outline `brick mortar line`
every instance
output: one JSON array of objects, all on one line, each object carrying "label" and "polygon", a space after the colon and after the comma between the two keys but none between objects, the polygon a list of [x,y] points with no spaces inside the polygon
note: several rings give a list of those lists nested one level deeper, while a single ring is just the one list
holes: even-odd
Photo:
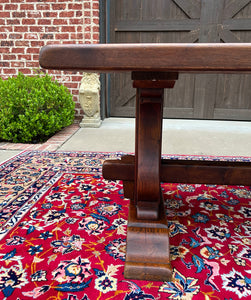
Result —
[{"label": "brick mortar line", "polygon": [[[3,61],[3,54],[5,59],[1,66],[0,77],[6,79],[11,76],[17,75],[18,71],[22,72],[26,75],[35,75],[38,68],[39,70],[38,58],[39,50],[43,45],[53,43],[68,43],[74,41],[74,43],[99,43],[99,0],[82,0],[79,2],[75,0],[61,1],[63,0],[51,0],[47,2],[24,0],[5,0],[0,6],[2,10],[0,14],[5,21],[0,29],[0,34],[2,42],[1,46],[4,51],[0,56]],[[83,117],[83,111],[79,103],[79,88],[82,75],[80,79],[75,78],[73,74],[69,74],[69,81],[64,79],[64,72],[50,71],[47,72],[69,89],[73,96],[73,99],[76,104],[75,113],[77,118]],[[72,87],[72,83],[78,84]],[[29,23],[29,19],[34,20]],[[28,28],[24,31],[20,29]],[[10,20],[14,21],[11,24]],[[62,20],[62,25],[59,21]],[[5,42],[8,41],[9,45]]]}]

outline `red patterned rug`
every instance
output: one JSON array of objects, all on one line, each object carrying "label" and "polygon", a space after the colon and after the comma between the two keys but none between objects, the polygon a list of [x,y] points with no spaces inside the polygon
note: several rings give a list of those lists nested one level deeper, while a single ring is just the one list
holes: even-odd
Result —
[{"label": "red patterned rug", "polygon": [[[154,282],[126,280],[123,276],[125,254],[128,206],[129,201],[123,198],[122,182],[110,182],[103,179],[101,173],[101,165],[106,158],[119,158],[121,153],[108,154],[104,153],[58,152],[30,152],[23,153],[0,165],[0,228],[0,299],[37,299],[72,300],[121,299],[125,300],[142,299],[250,299],[251,295],[251,187],[243,186],[229,186],[172,184],[164,183],[162,187],[166,202],[167,216],[170,232],[171,255],[173,270],[173,282]],[[251,160],[247,158],[236,158],[232,160]],[[209,158],[196,157],[196,159],[213,159]],[[181,157],[189,160],[194,157]],[[171,160],[174,156],[165,156]],[[217,158],[223,160],[231,158]]]}]

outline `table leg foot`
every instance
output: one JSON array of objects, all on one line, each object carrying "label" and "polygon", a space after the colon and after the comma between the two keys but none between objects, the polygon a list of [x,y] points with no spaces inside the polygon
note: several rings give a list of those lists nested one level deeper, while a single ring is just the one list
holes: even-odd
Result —
[{"label": "table leg foot", "polygon": [[145,263],[132,262],[128,262],[125,264],[124,277],[127,279],[139,280],[154,281],[171,281],[172,275],[172,273],[171,266],[167,264]]},{"label": "table leg foot", "polygon": [[139,220],[136,216],[136,207],[131,201],[128,219],[127,238],[127,246],[124,276],[128,279],[146,280],[155,281],[170,281],[172,276],[172,270],[169,257],[169,240],[167,224],[163,202],[162,200],[159,220]]}]

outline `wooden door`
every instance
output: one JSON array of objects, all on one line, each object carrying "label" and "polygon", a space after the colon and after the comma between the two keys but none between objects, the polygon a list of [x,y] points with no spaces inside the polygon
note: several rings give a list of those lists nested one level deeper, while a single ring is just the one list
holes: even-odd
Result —
[{"label": "wooden door", "polygon": [[[109,7],[109,43],[199,43],[226,42],[230,43],[251,42],[251,0],[109,0]],[[251,120],[251,75],[217,75],[213,74],[207,75],[191,75],[181,74],[173,90],[165,90],[164,117],[169,118],[225,119],[240,120]],[[110,80],[110,116],[129,117],[135,115],[135,91],[131,86],[130,74],[112,74]]]}]

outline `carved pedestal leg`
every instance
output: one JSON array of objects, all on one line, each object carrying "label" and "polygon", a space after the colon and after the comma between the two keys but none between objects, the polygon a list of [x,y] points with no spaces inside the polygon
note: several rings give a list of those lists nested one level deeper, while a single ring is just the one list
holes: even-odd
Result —
[{"label": "carved pedestal leg", "polygon": [[161,196],[160,181],[160,168],[161,150],[162,128],[163,100],[164,89],[144,89],[138,88],[137,93],[136,122],[135,161],[135,202],[137,206],[137,219],[157,220],[159,217],[159,208]]},{"label": "carved pedestal leg", "polygon": [[[139,73],[132,76],[136,77],[133,86],[137,88],[136,127],[135,157],[134,196],[134,201],[130,203],[130,207],[128,219],[127,240],[127,248],[124,274],[126,278],[145,280],[171,280],[171,267],[169,259],[169,243],[168,230],[163,201],[160,183],[161,153],[162,127],[163,103],[164,87],[168,87],[173,86],[173,82],[164,80],[160,82],[153,79],[152,74],[148,75]],[[141,80],[145,75],[148,77]]]},{"label": "carved pedestal leg", "polygon": [[[126,278],[144,280],[171,281],[171,267],[169,259],[169,243],[168,230],[163,201],[160,183],[162,126],[163,102],[164,88],[169,88],[173,87],[177,74],[156,73],[133,73],[134,85],[137,89],[136,127],[135,158],[131,156],[126,156],[121,159],[121,162],[109,161],[103,165],[103,173],[105,178],[110,179],[118,177],[124,181],[124,191],[125,197],[131,198],[128,220],[126,257],[124,274]],[[123,171],[118,171],[118,167],[122,167]]]}]

